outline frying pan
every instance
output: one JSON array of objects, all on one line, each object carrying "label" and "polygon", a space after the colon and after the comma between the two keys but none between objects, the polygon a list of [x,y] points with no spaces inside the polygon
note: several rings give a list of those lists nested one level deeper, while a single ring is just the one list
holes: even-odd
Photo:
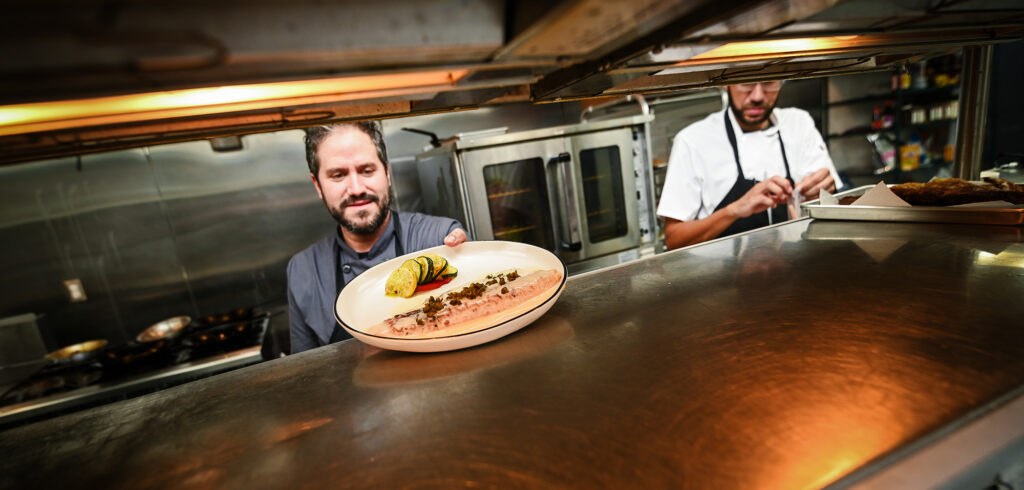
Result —
[{"label": "frying pan", "polygon": [[108,341],[104,339],[92,340],[66,346],[60,349],[48,353],[45,357],[47,360],[55,362],[81,362],[94,358],[98,350],[106,346]]},{"label": "frying pan", "polygon": [[179,316],[163,320],[147,328],[136,336],[136,341],[140,343],[154,342],[154,341],[171,339],[178,336],[191,321],[190,316]]}]

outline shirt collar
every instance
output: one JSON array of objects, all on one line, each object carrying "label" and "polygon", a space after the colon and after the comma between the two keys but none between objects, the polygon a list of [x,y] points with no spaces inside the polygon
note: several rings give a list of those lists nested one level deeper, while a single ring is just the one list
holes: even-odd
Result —
[{"label": "shirt collar", "polygon": [[766,136],[773,136],[779,132],[779,127],[777,114],[774,108],[769,117],[770,125],[766,128],[762,130],[754,131],[747,133],[740,127],[731,107],[727,106],[725,109],[726,116],[729,120],[736,134],[741,137],[745,134],[758,134]]}]

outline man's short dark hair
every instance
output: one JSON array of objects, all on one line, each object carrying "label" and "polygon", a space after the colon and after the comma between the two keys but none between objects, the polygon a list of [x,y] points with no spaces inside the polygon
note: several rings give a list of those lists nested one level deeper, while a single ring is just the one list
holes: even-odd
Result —
[{"label": "man's short dark hair", "polygon": [[358,122],[310,127],[305,129],[305,146],[307,163],[310,171],[314,177],[318,178],[320,163],[318,157],[318,149],[325,138],[335,129],[347,126],[361,131],[369,136],[375,147],[378,157],[386,169],[388,165],[387,153],[380,123],[376,121],[358,121]]}]

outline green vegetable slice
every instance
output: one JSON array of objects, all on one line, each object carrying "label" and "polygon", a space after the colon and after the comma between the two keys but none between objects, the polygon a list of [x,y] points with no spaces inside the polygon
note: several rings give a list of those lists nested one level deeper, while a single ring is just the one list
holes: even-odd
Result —
[{"label": "green vegetable slice", "polygon": [[458,273],[458,269],[452,266],[449,262],[446,267],[443,271],[439,278],[443,279],[454,278]]},{"label": "green vegetable slice", "polygon": [[435,254],[427,254],[424,256],[431,260],[433,269],[427,282],[431,282],[440,278],[448,263],[447,259]]},{"label": "green vegetable slice", "polygon": [[432,281],[431,277],[433,273],[433,265],[432,260],[428,257],[424,256],[420,256],[415,259],[423,267],[419,276],[419,284],[425,284]]}]

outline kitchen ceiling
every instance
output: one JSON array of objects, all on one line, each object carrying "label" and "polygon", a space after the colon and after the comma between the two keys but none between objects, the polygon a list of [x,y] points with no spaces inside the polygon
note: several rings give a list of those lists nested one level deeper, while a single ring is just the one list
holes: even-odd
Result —
[{"label": "kitchen ceiling", "polygon": [[373,2],[306,0],[161,0],[139,1],[39,0],[6,7],[0,34],[8,52],[0,60],[0,164],[168,142],[306,126],[326,122],[460,110],[513,101],[549,102],[630,94],[669,92],[756,79],[801,78],[884,69],[961,47],[1015,40],[1024,32],[1024,3],[1010,0],[774,0],[752,1],[720,0],[567,0],[559,2],[478,0],[377,0]]}]

